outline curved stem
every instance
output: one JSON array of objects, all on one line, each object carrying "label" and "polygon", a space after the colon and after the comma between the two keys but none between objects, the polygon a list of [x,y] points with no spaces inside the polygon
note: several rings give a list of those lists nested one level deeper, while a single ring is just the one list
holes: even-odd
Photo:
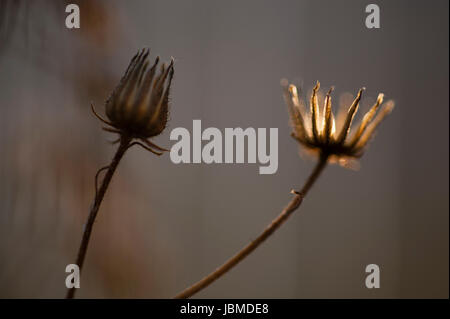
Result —
[{"label": "curved stem", "polygon": [[318,163],[304,185],[300,192],[294,192],[296,195],[282,211],[265,229],[258,237],[247,245],[241,250],[228,260],[224,264],[202,279],[175,296],[176,299],[183,299],[188,298],[208,286],[227,272],[251,253],[286,221],[291,214],[299,207],[303,199],[314,183],[326,165],[329,156],[324,154],[325,155],[320,156]]},{"label": "curved stem", "polygon": [[[82,239],[78,253],[76,263],[78,266],[81,273],[89,242],[93,226],[99,209],[107,189],[109,185],[113,175],[121,159],[127,150],[131,140],[131,138],[126,136],[122,136],[120,140],[119,146],[113,158],[103,179],[101,186],[96,194],[86,223],[84,229]],[[66,299],[73,299],[77,288],[70,288],[67,292]]]}]

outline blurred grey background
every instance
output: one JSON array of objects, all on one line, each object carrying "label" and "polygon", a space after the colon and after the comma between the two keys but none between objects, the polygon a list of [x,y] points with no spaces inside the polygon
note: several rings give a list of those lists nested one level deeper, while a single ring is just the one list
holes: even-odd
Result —
[{"label": "blurred grey background", "polygon": [[[145,45],[165,60],[176,57],[169,128],[154,141],[163,146],[170,146],[169,133],[174,127],[192,128],[192,119],[201,119],[203,127],[279,127],[279,169],[275,175],[259,175],[257,165],[193,164],[174,165],[167,154],[159,158],[137,148],[127,153],[108,192],[95,225],[77,298],[169,298],[217,267],[260,232],[291,199],[290,190],[301,186],[315,162],[298,157],[298,144],[289,136],[288,115],[281,95],[280,78],[286,78],[308,89],[319,79],[324,87],[335,86],[335,102],[340,94],[367,87],[366,96],[375,98],[380,91],[397,103],[393,114],[384,122],[356,172],[329,165],[300,208],[284,226],[236,268],[196,296],[210,298],[448,298],[449,237],[449,126],[448,1],[154,1],[69,1],[81,5],[81,30],[65,29],[65,1],[0,1],[0,52],[0,298],[62,298],[65,294],[65,265],[74,262],[83,227],[94,192],[93,179],[96,170],[106,164],[114,152],[110,137],[88,110],[92,100],[103,113],[103,103],[117,83],[134,53]],[[370,3],[377,3],[381,10],[381,29],[365,28],[365,7]],[[377,263],[381,270],[381,289],[365,288],[366,264]]]}]

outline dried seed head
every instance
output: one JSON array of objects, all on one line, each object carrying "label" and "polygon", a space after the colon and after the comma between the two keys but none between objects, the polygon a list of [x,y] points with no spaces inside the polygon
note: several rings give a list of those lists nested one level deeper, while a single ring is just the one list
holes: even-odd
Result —
[{"label": "dried seed head", "polygon": [[106,114],[112,126],[123,134],[138,138],[146,138],[153,137],[161,133],[166,126],[168,117],[168,107],[169,93],[172,79],[174,72],[173,63],[173,59],[167,67],[164,62],[158,70],[159,57],[156,58],[152,66],[150,68],[148,59],[149,53],[149,49],[143,49],[133,57],[119,84],[106,102]]},{"label": "dried seed head", "polygon": [[379,94],[376,102],[365,115],[355,131],[355,133],[351,134],[351,126],[356,113],[358,109],[364,88],[359,90],[356,97],[353,102],[345,113],[336,115],[339,118],[344,118],[343,124],[341,129],[337,132],[334,116],[332,111],[331,94],[333,88],[330,89],[326,95],[322,112],[319,111],[318,99],[317,96],[320,85],[319,81],[314,88],[310,100],[310,111],[308,115],[303,101],[299,99],[297,87],[283,80],[282,84],[285,100],[288,106],[293,131],[291,135],[307,150],[314,153],[327,156],[331,162],[337,162],[344,166],[348,166],[353,160],[362,156],[368,143],[373,136],[376,128],[381,122],[392,110],[395,103],[391,100],[383,104],[384,94]]}]

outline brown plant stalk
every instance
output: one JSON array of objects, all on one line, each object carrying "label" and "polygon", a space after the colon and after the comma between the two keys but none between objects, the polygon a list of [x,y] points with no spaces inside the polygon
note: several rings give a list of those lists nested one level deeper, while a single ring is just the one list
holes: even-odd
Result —
[{"label": "brown plant stalk", "polygon": [[[104,197],[112,178],[121,159],[130,146],[131,138],[126,136],[122,136],[117,150],[109,166],[105,167],[107,170],[100,187],[96,193],[86,224],[85,224],[81,243],[79,249],[76,261],[81,275],[83,265],[87,251],[90,238],[95,220]],[[69,288],[67,292],[66,299],[73,299],[77,288]],[[99,172],[104,169],[103,168],[99,170]]]},{"label": "brown plant stalk", "polygon": [[327,164],[329,154],[321,154],[314,169],[302,188],[300,192],[292,191],[295,195],[293,199],[289,203],[282,211],[264,230],[258,237],[247,245],[227,261],[224,264],[202,279],[175,296],[174,299],[182,299],[189,298],[212,283],[230,270],[251,253],[278,229],[291,215],[301,204],[304,198],[319,176]]}]

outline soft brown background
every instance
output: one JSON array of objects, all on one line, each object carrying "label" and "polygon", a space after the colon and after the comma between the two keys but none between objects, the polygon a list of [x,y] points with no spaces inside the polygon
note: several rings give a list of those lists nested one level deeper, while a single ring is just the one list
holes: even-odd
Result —
[{"label": "soft brown background", "polygon": [[[291,198],[290,189],[300,187],[314,164],[299,157],[296,142],[289,137],[287,112],[281,96],[280,78],[286,78],[309,89],[317,79],[325,87],[336,85],[335,96],[367,86],[366,96],[375,98],[379,91],[396,101],[396,109],[382,126],[356,173],[333,165],[328,167],[298,212],[268,241],[240,265],[197,296],[211,298],[225,297],[280,298],[448,298],[449,174],[448,1],[375,1],[381,7],[381,30],[365,28],[365,6],[372,2],[354,1],[70,1],[81,5],[81,30],[65,29],[65,3],[60,1],[1,1],[0,55],[0,297],[61,298],[65,293],[65,266],[74,260],[93,193],[93,177],[97,169],[106,164],[114,149],[89,110],[90,100],[100,109],[136,50],[147,45],[165,60],[174,55],[176,62],[169,127],[155,142],[170,147],[169,130],[180,126],[191,129],[193,119],[201,119],[203,127],[279,127],[279,169],[275,175],[258,175],[257,165],[193,164],[173,165],[168,154],[158,158],[137,148],[128,152],[114,179],[96,222],[78,296],[90,298],[115,297],[168,298],[208,273],[257,235]],[[377,263],[381,269],[381,289],[365,289],[366,264]]]}]

